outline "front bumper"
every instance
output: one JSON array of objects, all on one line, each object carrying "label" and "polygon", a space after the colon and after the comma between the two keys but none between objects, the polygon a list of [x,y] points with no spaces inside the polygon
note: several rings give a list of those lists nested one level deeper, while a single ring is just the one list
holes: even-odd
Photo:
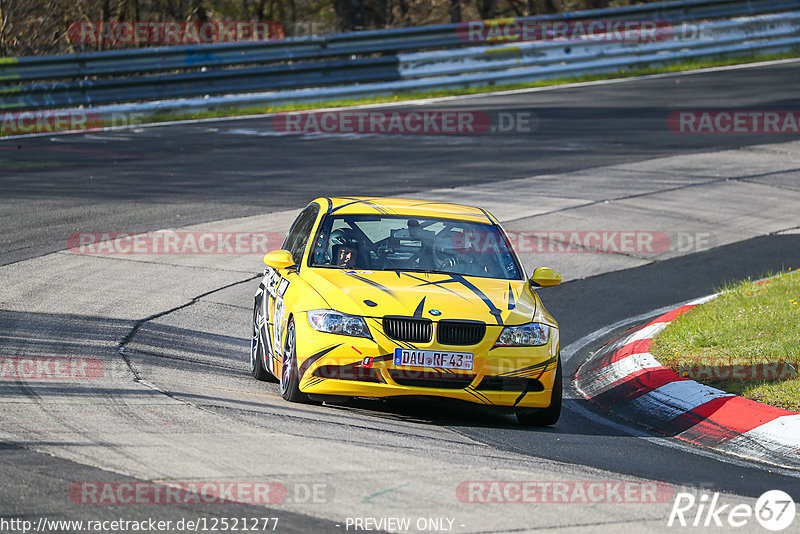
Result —
[{"label": "front bumper", "polygon": [[443,397],[487,405],[514,407],[546,407],[550,405],[558,358],[558,328],[553,324],[548,344],[537,347],[493,347],[502,326],[487,326],[484,338],[478,345],[464,346],[441,345],[435,342],[414,344],[416,349],[474,353],[473,369],[469,371],[420,368],[394,365],[393,360],[394,349],[402,346],[379,332],[370,324],[373,339],[322,333],[311,328],[303,316],[295,318],[298,365],[301,374],[300,391],[313,394],[365,397],[420,396]]}]

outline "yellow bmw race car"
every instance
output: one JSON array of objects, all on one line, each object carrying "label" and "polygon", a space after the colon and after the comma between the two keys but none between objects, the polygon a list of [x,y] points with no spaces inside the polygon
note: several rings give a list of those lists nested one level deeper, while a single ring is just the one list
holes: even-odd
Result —
[{"label": "yellow bmw race car", "polygon": [[279,381],[283,398],[292,402],[318,402],[327,398],[413,396],[446,397],[514,411],[521,425],[552,425],[558,420],[561,411],[562,385],[558,324],[543,306],[532,287],[557,285],[561,275],[545,266],[535,270],[530,280],[497,220],[484,209],[444,203],[390,198],[319,198],[310,203],[295,220],[281,250],[272,251],[263,258],[267,267],[255,296],[250,360],[252,376],[260,380]]}]

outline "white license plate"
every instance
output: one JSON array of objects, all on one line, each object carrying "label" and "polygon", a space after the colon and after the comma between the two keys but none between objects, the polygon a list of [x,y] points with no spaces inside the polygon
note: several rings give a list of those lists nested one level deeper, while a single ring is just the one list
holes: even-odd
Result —
[{"label": "white license plate", "polygon": [[409,349],[395,348],[394,353],[394,364],[399,366],[420,367],[453,369],[466,370],[472,370],[473,366],[473,354],[456,352],[427,350],[413,350]]}]

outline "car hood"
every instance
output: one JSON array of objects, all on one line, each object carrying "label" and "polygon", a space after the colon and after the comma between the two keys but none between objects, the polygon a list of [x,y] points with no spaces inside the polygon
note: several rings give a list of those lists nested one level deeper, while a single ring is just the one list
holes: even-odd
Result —
[{"label": "car hood", "polygon": [[339,269],[308,268],[303,270],[302,276],[328,303],[331,308],[345,313],[370,317],[381,317],[387,315],[418,316],[434,320],[449,319],[477,320],[490,324],[521,324],[531,321],[536,309],[537,299],[527,287],[527,281],[504,280],[444,274],[433,274],[397,271],[347,271]]}]

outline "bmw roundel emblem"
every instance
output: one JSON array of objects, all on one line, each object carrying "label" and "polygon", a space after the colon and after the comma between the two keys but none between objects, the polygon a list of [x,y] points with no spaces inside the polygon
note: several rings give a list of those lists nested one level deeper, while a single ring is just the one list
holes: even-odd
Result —
[{"label": "bmw roundel emblem", "polygon": [[429,313],[434,316],[440,316],[442,312],[436,309],[432,309],[428,311],[430,312]]}]

